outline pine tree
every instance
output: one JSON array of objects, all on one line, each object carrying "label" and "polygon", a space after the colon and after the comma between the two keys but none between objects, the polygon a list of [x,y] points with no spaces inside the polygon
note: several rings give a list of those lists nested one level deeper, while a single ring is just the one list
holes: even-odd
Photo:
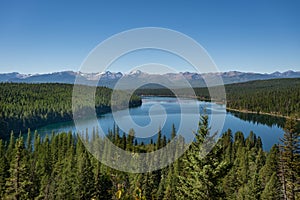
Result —
[{"label": "pine tree", "polygon": [[56,187],[54,187],[56,191],[55,198],[58,199],[73,199],[71,198],[75,196],[75,183],[76,178],[75,177],[75,173],[76,169],[74,169],[75,164],[74,159],[75,158],[69,157],[65,158],[67,159],[62,160],[60,164],[56,165],[54,171],[58,170],[56,175],[56,179],[54,180]]},{"label": "pine tree", "polygon": [[26,148],[30,153],[32,150],[32,142],[31,133],[30,129],[28,129],[27,140],[26,144]]},{"label": "pine tree", "polygon": [[280,182],[277,175],[277,172],[274,172],[269,180],[266,185],[261,195],[261,199],[268,200],[281,199],[281,191]]},{"label": "pine tree", "polygon": [[30,180],[30,174],[29,176],[28,166],[26,163],[25,156],[25,152],[23,138],[19,137],[15,144],[14,157],[11,163],[10,170],[9,168],[10,176],[6,183],[7,190],[6,191],[6,197],[9,198],[18,200],[23,199],[28,199],[31,190],[32,184],[29,180]]},{"label": "pine tree", "polygon": [[223,182],[222,187],[226,195],[226,198],[229,199],[235,199],[235,198],[237,194],[236,194],[239,189],[240,186],[241,188],[241,184],[237,180],[238,174],[236,172],[236,167],[233,165],[231,169],[227,175],[223,178]]},{"label": "pine tree", "polygon": [[281,140],[283,145],[280,145],[280,168],[279,166],[280,174],[280,179],[282,184],[282,188],[284,199],[291,200],[295,200],[296,196],[296,191],[300,191],[300,183],[299,170],[300,162],[299,158],[300,150],[300,144],[299,140],[300,134],[296,131],[297,123],[296,119],[287,119],[284,130],[285,130],[284,136]]},{"label": "pine tree", "polygon": [[255,172],[258,173],[265,164],[266,160],[265,155],[262,149],[259,149],[256,156],[255,163]]},{"label": "pine tree", "polygon": [[176,187],[177,177],[174,171],[174,169],[172,165],[170,165],[169,168],[167,177],[165,185],[167,186],[165,186],[166,188],[164,194],[164,198],[163,198],[164,200],[175,199]]},{"label": "pine tree", "polygon": [[166,181],[167,177],[165,173],[164,168],[162,174],[161,172],[160,183],[158,187],[156,196],[158,200],[159,199],[163,199],[165,195],[166,187],[167,183],[166,185],[167,179]]},{"label": "pine tree", "polygon": [[251,131],[245,142],[245,144],[248,149],[248,150],[254,147],[256,143],[256,135],[252,132],[254,131]]},{"label": "pine tree", "polygon": [[9,166],[6,157],[5,152],[5,148],[1,139],[0,140],[0,197],[3,197],[5,192],[5,187],[6,179],[8,176],[8,172]]},{"label": "pine tree", "polygon": [[94,195],[94,176],[93,171],[88,153],[87,153],[85,149],[83,152],[78,155],[77,160],[77,166],[78,164],[77,171],[77,182],[76,184],[78,189],[77,191],[79,200],[80,199],[91,199]]},{"label": "pine tree", "polygon": [[[68,146],[68,141],[67,134],[62,134],[58,135],[59,139],[58,140],[58,144],[62,145],[63,147],[64,148],[58,147],[58,160],[54,165],[52,172],[52,176],[54,180],[52,182],[53,185],[50,187],[56,190],[51,192],[54,192],[55,199],[72,199],[75,195],[77,191],[74,190],[78,189],[74,186],[76,186],[76,170],[77,172],[76,158],[74,152],[74,146],[72,145]],[[77,140],[78,145],[82,145],[81,140]]]},{"label": "pine tree", "polygon": [[162,147],[165,147],[167,143],[167,139],[165,135],[163,137],[162,143]]},{"label": "pine tree", "polygon": [[32,143],[32,138],[30,129],[28,129],[26,145],[26,163],[27,161],[26,165],[28,166],[29,174],[30,179],[29,180],[32,184],[31,190],[29,194],[29,198],[32,199],[37,196],[39,195],[40,185],[40,178],[41,178],[38,173],[38,162],[39,158],[37,158],[43,154],[43,151],[39,152],[41,150],[37,150],[34,154],[33,152]]},{"label": "pine tree", "polygon": [[15,139],[14,134],[15,133],[11,132],[9,142],[6,153],[6,156],[9,162],[13,159],[14,152],[15,148]]},{"label": "pine tree", "polygon": [[150,173],[145,173],[144,175],[143,173],[142,184],[141,188],[142,192],[142,196],[143,196],[147,199],[152,199],[152,189],[151,184]]},{"label": "pine tree", "polygon": [[270,151],[267,155],[266,162],[264,166],[261,169],[259,173],[262,181],[263,186],[265,187],[265,186],[269,181],[274,172],[277,174],[278,170],[278,166],[279,150],[277,145],[273,145]]},{"label": "pine tree", "polygon": [[112,187],[112,181],[111,181],[109,176],[104,174],[101,174],[101,165],[98,161],[97,164],[95,176],[95,184],[94,189],[95,187],[95,191],[94,195],[95,199],[100,200],[108,200],[112,199],[112,194],[110,191]]},{"label": "pine tree", "polygon": [[228,166],[226,162],[221,161],[222,156],[221,151],[222,150],[218,144],[204,157],[202,157],[202,152],[207,151],[202,147],[205,138],[210,136],[209,131],[208,122],[208,118],[206,115],[201,117],[198,130],[195,136],[196,141],[191,144],[190,149],[186,153],[185,157],[182,159],[183,165],[182,173],[179,176],[179,181],[177,199],[205,199],[209,200],[214,199],[218,199],[223,196],[223,192],[220,186],[220,182],[222,177],[226,174]]},{"label": "pine tree", "polygon": [[127,147],[126,149],[130,151],[134,150],[133,149],[134,142],[135,138],[135,131],[132,129],[130,129],[128,134],[127,141]]},{"label": "pine tree", "polygon": [[224,155],[224,159],[228,162],[232,162],[233,160],[233,153],[232,146],[233,140],[232,131],[229,129],[223,134],[222,139],[222,144]]},{"label": "pine tree", "polygon": [[238,190],[236,198],[238,200],[249,200],[249,194],[248,196],[249,192],[249,186],[247,185],[242,185]]},{"label": "pine tree", "polygon": [[41,151],[39,151],[38,150],[39,154],[35,156],[39,161],[36,165],[37,173],[36,171],[37,174],[40,178],[39,198],[42,199],[49,199],[50,192],[50,188],[51,178],[50,180],[52,168],[51,153],[50,149],[49,138],[47,134],[42,144],[42,148],[38,148],[43,150]]},{"label": "pine tree", "polygon": [[250,200],[255,200],[260,199],[261,194],[262,190],[261,182],[258,174],[256,173],[255,173],[252,178],[252,179],[248,185],[249,189],[247,193],[247,197],[246,198]]},{"label": "pine tree", "polygon": [[236,168],[237,178],[238,184],[242,185],[247,184],[248,180],[250,180],[250,176],[249,161],[249,151],[247,151],[246,147],[239,146],[239,148],[236,155],[236,160],[235,158],[234,164]]},{"label": "pine tree", "polygon": [[171,138],[172,139],[174,139],[176,136],[176,129],[174,124],[172,124]]},{"label": "pine tree", "polygon": [[161,128],[159,128],[157,139],[156,145],[156,149],[158,149],[162,148],[162,135]]}]

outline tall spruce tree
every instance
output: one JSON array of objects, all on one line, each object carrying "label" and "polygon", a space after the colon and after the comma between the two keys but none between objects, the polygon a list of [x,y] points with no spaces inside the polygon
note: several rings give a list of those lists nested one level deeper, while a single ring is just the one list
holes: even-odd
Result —
[{"label": "tall spruce tree", "polygon": [[282,144],[280,146],[280,162],[279,166],[280,174],[280,178],[282,185],[283,198],[289,200],[295,200],[297,194],[295,193],[300,191],[300,183],[299,170],[300,162],[299,158],[300,154],[300,133],[296,130],[297,122],[295,118],[288,118],[284,128],[285,132],[283,137],[281,140]]},{"label": "tall spruce tree", "polygon": [[93,170],[89,156],[85,149],[78,155],[77,156],[77,176],[76,174],[77,180],[77,186],[78,190],[76,192],[79,199],[92,199],[92,196],[93,198],[95,192],[94,187],[94,177]]},{"label": "tall spruce tree", "polygon": [[112,194],[111,189],[113,185],[109,175],[102,173],[101,172],[101,166],[100,162],[97,162],[96,170],[95,175],[95,182],[94,180],[95,185],[94,187],[95,189],[94,198],[98,200],[108,200],[112,199]]},{"label": "tall spruce tree", "polygon": [[177,197],[179,199],[205,199],[209,200],[218,199],[222,198],[224,194],[220,185],[221,178],[223,178],[227,171],[227,163],[221,160],[222,155],[220,146],[218,144],[204,157],[202,156],[204,151],[207,151],[203,147],[203,142],[205,141],[206,137],[210,137],[208,123],[208,116],[201,116],[197,133],[195,133],[195,141],[191,145],[185,156],[182,160],[183,164],[183,168],[182,172],[179,176],[179,184],[177,188],[178,192]]},{"label": "tall spruce tree", "polygon": [[265,186],[269,181],[274,172],[277,174],[278,170],[279,153],[279,149],[277,145],[273,145],[270,151],[267,155],[266,162],[264,166],[261,169],[259,173],[262,181],[263,186]]},{"label": "tall spruce tree", "polygon": [[6,198],[11,199],[19,200],[24,199],[29,199],[32,185],[32,182],[28,181],[30,180],[29,170],[28,168],[29,166],[25,159],[26,157],[24,144],[23,139],[21,136],[20,138],[18,138],[15,144],[14,154],[13,159],[10,166],[9,173],[10,171],[10,176],[6,182]]},{"label": "tall spruce tree", "polygon": [[280,182],[277,175],[277,172],[274,172],[267,183],[261,195],[261,199],[268,200],[282,199],[281,198],[281,191]]},{"label": "tall spruce tree", "polygon": [[6,158],[5,151],[5,145],[4,147],[3,142],[0,138],[0,197],[4,197],[3,196],[5,192],[5,185],[8,174],[8,171],[9,167],[8,162]]}]

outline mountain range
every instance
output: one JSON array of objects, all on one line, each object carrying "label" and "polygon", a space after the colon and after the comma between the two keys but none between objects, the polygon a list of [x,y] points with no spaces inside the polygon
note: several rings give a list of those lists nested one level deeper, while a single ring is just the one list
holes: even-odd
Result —
[{"label": "mountain range", "polygon": [[224,84],[227,84],[245,82],[255,80],[261,80],[281,78],[300,78],[300,71],[294,71],[290,70],[285,72],[263,73],[243,72],[235,71],[212,73],[205,73],[201,74],[192,72],[168,73],[160,75],[158,74],[151,74],[138,70],[125,74],[118,72],[112,72],[108,71],[100,73],[89,73],[66,71],[43,74],[21,74],[17,72],[0,74],[0,82],[35,83],[63,83],[74,84],[76,77],[80,79],[80,83],[90,85],[106,86],[107,87],[113,88],[119,80],[121,83],[121,89],[131,89],[138,85],[147,85],[145,87],[162,87],[158,85],[164,85],[168,87],[179,88],[186,84],[186,80],[193,87],[202,87],[206,86],[205,81],[210,80],[214,86],[214,80],[218,77],[222,77]]}]

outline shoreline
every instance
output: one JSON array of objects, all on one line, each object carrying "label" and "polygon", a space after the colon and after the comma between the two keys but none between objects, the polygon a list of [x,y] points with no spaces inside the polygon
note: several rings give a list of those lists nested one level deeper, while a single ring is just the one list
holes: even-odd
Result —
[{"label": "shoreline", "polygon": [[[17,128],[17,130],[12,129],[8,132],[2,136],[0,132],[0,141],[1,139],[4,140],[9,139],[11,133],[13,133],[15,137],[19,136],[15,133],[23,134],[22,135],[27,134],[29,130],[32,132],[34,132],[43,127],[53,124],[69,122],[74,122],[73,113],[72,113],[67,117],[65,117],[58,120],[52,121],[47,120],[42,122],[41,124],[36,126],[32,125],[29,125],[29,126],[25,128],[21,127]],[[98,106],[100,107],[95,107],[96,115],[97,118],[104,114],[110,113],[111,111],[111,106]],[[142,106],[142,100],[138,100],[137,102],[135,101],[131,102],[128,107],[128,109]],[[122,110],[127,108],[119,108],[116,110]]]},{"label": "shoreline", "polygon": [[[245,109],[241,109],[243,110],[231,108],[226,106],[226,111],[234,111],[236,112],[249,114],[266,115],[275,117],[279,117],[283,118],[288,119],[292,118],[290,116],[286,116],[279,114],[263,112],[258,112],[252,111]],[[211,99],[203,98],[205,97],[193,96],[178,96],[181,97],[195,99],[200,100],[198,101],[212,102]],[[176,96],[172,95],[141,95],[141,97],[172,97],[176,98]],[[227,105],[223,102],[219,102],[215,101],[214,103],[218,104]],[[300,118],[296,118],[297,121],[300,121]]]},{"label": "shoreline", "polygon": [[[275,117],[279,117],[287,119],[291,119],[293,117],[287,116],[286,116],[278,114],[271,113],[261,112],[256,112],[244,109],[243,110],[237,109],[226,107],[226,110],[229,111],[233,111],[241,113],[252,114],[263,115],[267,115]],[[300,121],[300,118],[296,118],[297,121]]]}]

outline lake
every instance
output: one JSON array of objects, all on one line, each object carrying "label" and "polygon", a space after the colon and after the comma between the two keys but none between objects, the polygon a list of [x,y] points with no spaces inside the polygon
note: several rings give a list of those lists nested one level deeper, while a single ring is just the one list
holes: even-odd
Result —
[{"label": "lake", "polygon": [[[143,102],[142,106],[134,108],[123,110],[112,113],[107,113],[102,115],[97,118],[97,124],[95,124],[95,120],[85,120],[81,122],[75,127],[74,122],[67,122],[48,125],[37,129],[38,133],[43,137],[47,134],[72,131],[73,132],[84,131],[87,129],[90,131],[97,126],[105,133],[112,129],[117,124],[120,128],[120,132],[128,133],[129,128],[134,128],[139,142],[149,143],[151,139],[156,140],[156,134],[160,127],[163,134],[170,138],[172,126],[174,124],[179,133],[189,133],[190,135],[197,130],[197,123],[199,120],[199,113],[205,113],[211,118],[210,123],[213,132],[218,131],[220,134],[231,128],[233,133],[238,131],[242,131],[246,138],[252,130],[257,136],[262,138],[264,150],[268,150],[275,144],[279,143],[279,138],[283,136],[284,131],[279,125],[274,122],[272,123],[266,123],[257,119],[257,116],[249,114],[243,114],[244,117],[239,117],[238,113],[226,112],[224,105],[218,105],[213,103],[194,100],[195,99],[178,99],[170,97],[142,97]],[[267,119],[274,118],[270,116],[263,116]],[[222,118],[224,118],[224,124],[222,123]],[[217,125],[213,124],[217,121]],[[213,128],[218,127],[217,130]],[[272,121],[277,121],[273,119]]]}]

